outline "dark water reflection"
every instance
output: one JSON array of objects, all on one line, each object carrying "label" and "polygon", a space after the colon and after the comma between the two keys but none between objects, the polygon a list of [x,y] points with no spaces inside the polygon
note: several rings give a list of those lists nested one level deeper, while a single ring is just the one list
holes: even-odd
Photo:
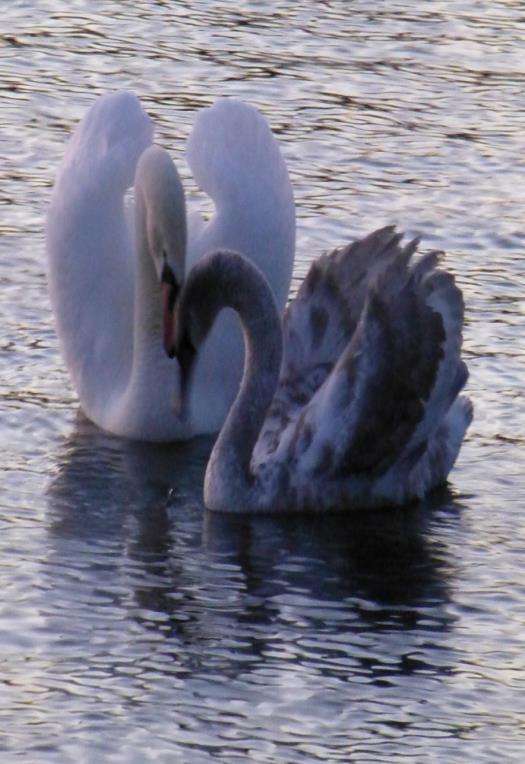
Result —
[{"label": "dark water reflection", "polygon": [[[257,584],[268,585],[276,575],[274,596],[278,596],[280,588],[293,588],[336,603],[348,597],[367,599],[387,608],[431,605],[447,599],[446,578],[453,573],[445,546],[428,541],[429,528],[436,522],[436,507],[444,522],[453,523],[460,510],[447,488],[434,493],[425,503],[412,507],[359,514],[248,517],[205,512],[201,501],[204,470],[213,439],[201,438],[184,445],[158,446],[125,441],[100,431],[79,413],[75,428],[57,459],[58,471],[47,492],[49,532],[54,544],[74,539],[92,543],[118,543],[132,561],[167,573],[171,562],[199,552],[212,560],[236,566],[244,579],[247,595],[262,596]],[[411,623],[407,616],[401,626]]]},{"label": "dark water reflection", "polygon": [[[240,517],[204,513],[199,492],[210,441],[204,438],[188,447],[158,448],[130,443],[103,434],[81,417],[58,457],[58,472],[47,493],[49,554],[45,562],[47,631],[60,634],[63,661],[72,652],[69,668],[81,688],[87,681],[93,699],[105,706],[110,685],[112,699],[123,681],[134,703],[153,702],[166,680],[175,680],[173,703],[183,700],[201,724],[214,726],[226,706],[235,706],[235,726],[244,731],[238,753],[262,744],[270,718],[278,742],[281,711],[296,731],[286,733],[275,751],[276,760],[285,755],[285,740],[309,738],[299,719],[306,713],[307,728],[328,722],[329,715],[363,714],[375,688],[396,696],[372,701],[384,706],[386,725],[399,723],[391,718],[403,713],[408,676],[437,684],[449,673],[452,660],[448,636],[457,618],[448,609],[457,564],[445,540],[439,539],[445,529],[452,534],[462,511],[446,489],[426,504],[403,511],[375,512],[365,516]],[[345,756],[351,748],[349,739],[316,744],[323,755]],[[88,680],[96,663],[96,687]],[[126,637],[114,640],[122,623]],[[61,669],[57,663],[47,669],[53,674]],[[81,628],[73,617],[83,612]]]}]

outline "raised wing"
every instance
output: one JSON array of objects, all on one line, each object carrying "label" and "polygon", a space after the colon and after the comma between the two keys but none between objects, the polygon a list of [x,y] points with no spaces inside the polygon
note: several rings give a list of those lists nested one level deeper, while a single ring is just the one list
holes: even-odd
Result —
[{"label": "raised wing", "polygon": [[349,477],[377,480],[392,467],[403,462],[409,470],[421,457],[441,426],[448,411],[467,379],[467,368],[460,358],[463,318],[463,300],[451,274],[438,269],[438,253],[430,253],[410,267],[409,261],[416,247],[415,241],[400,249],[398,239],[389,245],[392,250],[387,266],[370,286],[363,311],[351,339],[319,389],[281,440],[277,458],[283,458],[282,449],[287,449],[287,458],[297,463],[300,474],[333,479]]},{"label": "raised wing", "polygon": [[124,200],[126,190],[132,185],[137,161],[152,139],[152,124],[136,97],[129,93],[119,92],[99,97],[76,128],[67,146],[56,180],[46,220],[46,244],[50,293],[58,334],[65,359],[82,404],[90,411],[92,390],[107,390],[108,394],[118,386],[117,373],[124,378],[131,358],[133,296],[134,282],[133,229],[129,229]]},{"label": "raised wing", "polygon": [[284,319],[284,352],[279,386],[257,445],[255,456],[255,462],[276,450],[280,442],[283,431],[295,421],[331,372],[350,341],[359,322],[370,286],[396,259],[407,260],[415,249],[416,241],[403,250],[400,246],[401,235],[396,233],[394,227],[390,226],[378,230],[361,240],[322,256],[312,264],[295,298],[288,306]]},{"label": "raised wing", "polygon": [[192,223],[189,236],[189,262],[190,266],[205,254],[218,249],[228,249],[238,251],[255,263],[264,274],[272,287],[278,306],[282,310],[287,299],[293,264],[295,245],[295,211],[293,193],[286,166],[278,144],[267,122],[255,108],[237,100],[224,98],[198,113],[187,146],[187,157],[196,184],[213,200],[216,211],[210,220],[203,225]]}]

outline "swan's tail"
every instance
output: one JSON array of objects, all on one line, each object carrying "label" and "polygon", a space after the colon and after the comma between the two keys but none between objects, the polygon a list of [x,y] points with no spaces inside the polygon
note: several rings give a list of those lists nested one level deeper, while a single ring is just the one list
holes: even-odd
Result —
[{"label": "swan's tail", "polygon": [[437,431],[429,441],[425,450],[411,467],[410,458],[400,461],[397,466],[385,479],[383,489],[391,482],[392,486],[386,493],[394,496],[399,493],[398,499],[402,501],[406,495],[421,497],[430,490],[445,483],[449,474],[455,463],[462,445],[466,432],[473,418],[473,406],[471,400],[466,396],[460,394],[451,405]]},{"label": "swan's tail", "polygon": [[444,472],[443,479],[439,482],[443,482],[455,463],[467,430],[473,419],[474,413],[474,409],[471,399],[464,395],[460,395],[455,401],[447,413],[444,423],[448,430],[448,445],[447,454],[448,458],[444,466]]}]

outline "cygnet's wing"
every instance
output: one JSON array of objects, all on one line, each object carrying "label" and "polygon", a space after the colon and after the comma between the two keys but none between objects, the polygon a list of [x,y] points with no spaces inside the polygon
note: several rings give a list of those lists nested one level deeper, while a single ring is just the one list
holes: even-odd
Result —
[{"label": "cygnet's wing", "polygon": [[401,254],[400,237],[391,226],[378,230],[365,238],[322,256],[312,264],[294,300],[289,305],[284,316],[284,352],[279,386],[256,447],[254,462],[263,460],[278,447],[283,431],[298,418],[332,370],[353,336],[361,315],[370,285]]},{"label": "cygnet's wing", "polygon": [[[460,357],[464,308],[462,295],[451,274],[438,269],[438,253],[430,253],[411,266],[410,260],[418,242],[412,242],[402,249],[392,239],[393,259],[370,288],[362,314],[351,340],[328,376],[279,447],[278,459],[294,460],[300,473],[327,479],[363,477],[376,482],[393,467],[404,464],[407,472],[423,457],[467,379],[467,369]],[[427,486],[443,475],[445,466],[452,467],[450,454],[442,454],[442,464],[434,453],[432,468],[435,474],[426,478]],[[463,413],[463,433],[470,420],[471,411],[467,405]],[[462,433],[454,448],[459,449]],[[281,448],[287,448],[286,458]]]}]

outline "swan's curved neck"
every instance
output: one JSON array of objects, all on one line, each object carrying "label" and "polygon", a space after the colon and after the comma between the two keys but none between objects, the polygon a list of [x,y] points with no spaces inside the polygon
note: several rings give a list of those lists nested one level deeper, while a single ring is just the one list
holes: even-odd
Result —
[{"label": "swan's curved neck", "polygon": [[186,225],[184,192],[179,176],[167,152],[154,145],[144,152],[138,164],[135,181],[135,232],[137,257],[135,265],[134,326],[131,372],[126,400],[135,402],[138,395],[143,406],[151,406],[148,396],[159,384],[158,374],[171,365],[162,347],[163,310],[161,292],[161,270],[169,265],[174,275],[181,279],[184,272],[186,241]]},{"label": "swan's curved neck", "polygon": [[245,341],[245,363],[240,389],[214,447],[207,468],[205,482],[205,501],[208,508],[234,511],[249,503],[254,477],[249,467],[253,450],[278,383],[282,353],[282,332],[280,318],[272,291],[261,273],[251,263],[235,253],[223,252],[207,258],[208,264],[197,268],[201,272],[207,270],[201,292],[209,301],[213,313],[223,307],[231,307],[239,314]]}]

